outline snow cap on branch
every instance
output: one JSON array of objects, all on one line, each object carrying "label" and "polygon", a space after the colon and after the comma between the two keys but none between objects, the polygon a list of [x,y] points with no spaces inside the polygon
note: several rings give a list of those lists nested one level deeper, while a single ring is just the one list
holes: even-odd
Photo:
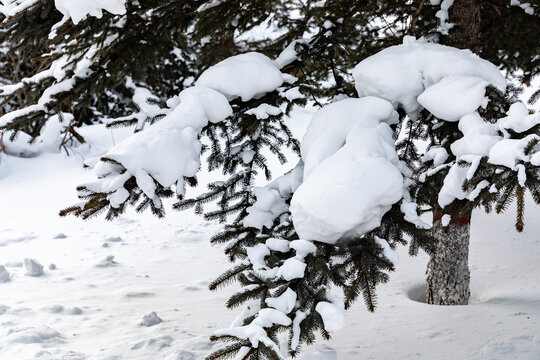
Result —
[{"label": "snow cap on branch", "polygon": [[360,235],[379,226],[382,217],[402,196],[403,178],[397,166],[398,160],[390,127],[397,119],[397,115],[389,101],[373,97],[366,97],[358,99],[345,99],[326,106],[315,115],[302,142],[301,150],[304,163],[304,181],[293,195],[290,208],[295,228],[300,238],[328,243],[334,243],[345,235]]},{"label": "snow cap on branch", "polygon": [[[194,177],[200,168],[200,155],[202,146],[199,140],[201,132],[206,125],[223,121],[233,113],[229,100],[239,96],[245,101],[276,89],[289,79],[287,75],[280,72],[269,58],[259,53],[246,53],[225,60],[204,71],[196,85],[184,90],[178,95],[167,100],[168,109],[161,110],[165,118],[129,137],[112,148],[95,167],[95,172],[101,179],[97,182],[85,185],[87,189],[96,192],[107,192],[111,206],[118,208],[130,196],[123,185],[131,176],[135,177],[137,185],[146,196],[153,200],[155,208],[161,208],[159,197],[155,194],[157,183],[166,188],[176,185],[182,194],[184,177]],[[287,176],[274,184],[276,189],[260,190],[260,201],[252,207],[253,213],[251,226],[257,227],[270,226],[274,218],[284,212],[287,208],[274,209],[274,201],[269,200],[273,195],[279,206],[283,201],[281,196],[289,196],[295,190],[298,176],[294,175],[290,180]],[[135,91],[142,91],[128,80],[128,86],[135,87]],[[261,210],[265,216],[260,216]]]},{"label": "snow cap on branch", "polygon": [[[474,54],[469,50],[460,50],[455,48],[427,42],[406,36],[402,45],[393,46],[385,49],[359,63],[352,72],[355,79],[356,88],[359,96],[378,96],[391,102],[395,106],[401,105],[410,116],[414,116],[421,108],[418,98],[425,90],[440,82],[435,88],[423,95],[424,102],[430,105],[430,111],[438,112],[449,121],[456,121],[462,116],[482,105],[483,98],[482,89],[489,84],[504,92],[506,85],[506,81],[503,75],[496,66]],[[472,104],[468,101],[462,104],[456,100],[456,96],[460,96],[465,91],[470,92],[476,101]],[[454,96],[446,101],[452,101],[452,106],[447,106],[445,101],[434,102],[442,95]],[[458,106],[457,110],[451,107]]]},{"label": "snow cap on branch", "polygon": [[111,149],[105,156],[120,163],[132,174],[140,173],[140,169],[144,170],[162,185],[168,187],[184,177],[190,177],[196,174],[200,165],[199,159],[201,146],[197,135],[208,122],[217,122],[223,120],[233,112],[223,95],[209,88],[198,86],[183,91],[179,96],[180,104],[174,108],[170,112],[164,119],[142,131],[134,134]]},{"label": "snow cap on branch", "polygon": [[103,9],[113,14],[121,15],[126,13],[125,0],[55,0],[55,7],[63,14],[65,19],[71,18],[74,24],[76,24],[85,19],[88,15],[100,18],[103,16]]},{"label": "snow cap on branch", "polygon": [[204,86],[215,89],[223,94],[230,100],[239,97],[244,101],[259,97],[264,94],[274,90],[283,84],[283,82],[291,80],[287,74],[283,74],[278,68],[276,63],[266,56],[262,54],[253,52],[230,57],[204,71],[198,79],[196,84],[200,86]]}]

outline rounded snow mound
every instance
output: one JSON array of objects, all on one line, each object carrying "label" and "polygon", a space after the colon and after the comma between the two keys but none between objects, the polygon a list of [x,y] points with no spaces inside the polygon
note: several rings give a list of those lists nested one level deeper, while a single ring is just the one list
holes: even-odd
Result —
[{"label": "rounded snow mound", "polygon": [[346,99],[326,106],[315,115],[302,142],[302,158],[305,164],[303,182],[293,195],[290,208],[295,229],[301,239],[331,243],[349,235],[360,235],[379,226],[382,218],[392,205],[402,199],[403,178],[398,168],[398,159],[394,146],[390,125],[396,121],[397,115],[389,101],[372,97],[358,99]]},{"label": "rounded snow mound", "polygon": [[254,52],[246,53],[230,57],[212,66],[202,73],[197,81],[196,85],[209,87],[218,91],[223,94],[230,100],[239,97],[244,101],[246,101],[272,91],[281,86],[284,81],[284,76],[271,59],[262,54]]},{"label": "rounded snow mound", "polygon": [[[355,86],[359,96],[377,96],[392,102],[393,106],[401,105],[410,115],[419,111],[421,107],[417,98],[428,88],[438,83],[446,77],[454,77],[450,88],[439,86],[432,91],[437,90],[437,97],[444,90],[451,95],[464,91],[469,91],[467,87],[473,88],[472,93],[474,98],[483,97],[483,93],[478,96],[478,86],[491,84],[501,91],[505,92],[506,82],[504,76],[495,65],[481,58],[468,50],[462,50],[438,44],[431,43],[408,36],[404,40],[403,44],[387,48],[361,62],[354,68],[352,73],[355,80]],[[455,110],[445,108],[442,112],[443,116],[449,113],[450,121],[455,121],[459,118],[459,114],[455,115]],[[427,103],[433,96],[426,94],[423,99]],[[467,83],[454,81],[456,78],[465,79]],[[467,110],[463,113],[471,112],[470,104],[466,104]],[[467,77],[473,77],[472,81]]]}]

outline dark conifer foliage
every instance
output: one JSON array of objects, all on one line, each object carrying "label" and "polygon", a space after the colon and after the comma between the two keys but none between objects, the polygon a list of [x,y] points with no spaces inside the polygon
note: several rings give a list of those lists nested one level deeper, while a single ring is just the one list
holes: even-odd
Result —
[{"label": "dark conifer foliage", "polygon": [[[22,107],[37,104],[45,89],[56,83],[72,81],[71,86],[65,86],[53,93],[44,106],[32,111],[22,113],[3,127],[7,130],[23,131],[31,125],[34,134],[38,134],[48,117],[62,111],[74,113],[78,124],[98,122],[102,117],[115,118],[127,115],[136,110],[131,100],[131,90],[125,87],[126,77],[132,78],[135,82],[149,87],[156,96],[166,99],[176,94],[192,81],[195,67],[192,55],[188,51],[187,28],[192,24],[193,2],[183,2],[181,6],[176,2],[150,1],[127,3],[128,9],[125,18],[105,12],[101,19],[90,17],[75,25],[70,21],[62,23],[53,33],[49,30],[63,19],[55,8],[53,0],[43,0],[4,21],[3,42],[10,44],[9,56],[24,49],[27,61],[36,63],[39,68],[44,70],[55,64],[56,70],[64,72],[58,78],[51,72],[43,72],[41,76],[24,81],[15,91],[5,94],[4,103],[16,96],[25,98]],[[77,74],[77,66],[84,67],[89,59],[91,63],[86,71]],[[54,63],[67,55],[65,63]]]}]

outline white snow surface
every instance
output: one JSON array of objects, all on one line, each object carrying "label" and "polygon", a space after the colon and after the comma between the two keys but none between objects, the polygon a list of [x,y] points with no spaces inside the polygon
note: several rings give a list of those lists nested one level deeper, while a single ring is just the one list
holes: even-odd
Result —
[{"label": "white snow surface", "polygon": [[298,39],[300,40],[295,40],[290,43],[280,54],[274,61],[277,67],[280,69],[293,62],[298,59],[298,55],[295,49],[296,45],[300,43],[304,43],[307,41],[304,39]]},{"label": "white snow surface", "polygon": [[394,266],[397,266],[399,261],[399,256],[397,252],[391,248],[387,241],[384,239],[375,236],[375,243],[382,248],[383,254]]},{"label": "white snow surface", "polygon": [[462,186],[467,177],[468,168],[464,167],[454,164],[449,170],[443,181],[443,185],[439,193],[438,198],[438,202],[441,207],[444,207],[448,205],[456,199],[461,200],[468,198],[469,194],[463,190]]},{"label": "white snow surface", "polygon": [[[233,113],[229,100],[239,97],[244,101],[276,89],[285,81],[291,81],[290,75],[281,73],[272,60],[262,54],[252,52],[231,57],[207,69],[200,77],[195,85],[184,90],[177,96],[167,100],[168,109],[163,112],[164,118],[118,143],[102,157],[121,164],[126,170],[106,160],[100,162],[93,160],[87,162],[88,166],[92,166],[99,180],[84,185],[89,189],[96,192],[107,192],[109,201],[113,207],[119,207],[130,195],[123,186],[131,176],[135,176],[138,185],[148,198],[152,199],[155,207],[162,208],[162,203],[155,194],[156,182],[165,187],[176,186],[176,193],[180,195],[184,194],[184,178],[195,176],[199,172],[202,145],[199,140],[200,133],[206,124],[221,122]],[[270,226],[274,218],[284,211],[283,207],[284,203],[280,187],[289,186],[289,193],[296,189],[293,184],[283,185],[276,183],[277,189],[272,188],[273,185],[257,190],[256,195],[260,200],[252,207],[253,214],[245,220],[254,227]],[[281,113],[281,109],[265,104],[247,112],[261,119]],[[148,91],[135,86],[128,78],[127,86],[135,89],[134,100],[141,103],[142,114],[155,110],[144,105],[142,97],[150,95]],[[247,163],[252,161],[255,151],[245,150],[242,154],[243,161]],[[273,206],[277,202],[279,207]]]},{"label": "white snow surface", "polygon": [[[451,166],[449,171],[444,180],[443,186],[439,192],[438,201],[439,205],[443,207],[449,204],[456,199],[461,199],[474,198],[481,189],[478,188],[469,192],[463,190],[462,185],[466,179],[471,179],[475,172],[482,157],[487,156],[491,158],[493,149],[507,142],[498,133],[497,125],[489,123],[483,120],[476,111],[472,113],[462,116],[458,124],[458,129],[463,133],[463,137],[452,143],[450,147],[452,152],[456,157],[457,161],[464,160],[472,165],[464,167],[455,162]],[[505,159],[512,156],[503,151]]]},{"label": "white snow surface", "polygon": [[295,279],[299,279],[304,278],[306,265],[303,261],[296,258],[290,258],[286,260],[279,268],[277,272],[277,276],[282,278],[288,281]]},{"label": "white snow surface", "polygon": [[398,161],[389,125],[396,121],[397,115],[389,101],[373,97],[365,97],[358,99],[345,99],[323,107],[314,117],[302,141],[301,148],[302,158],[304,162],[304,179],[292,197],[290,209],[295,229],[301,239],[333,243],[345,236],[356,234],[360,235],[377,227],[380,223],[382,217],[402,196],[403,178],[397,167]]},{"label": "white snow surface", "polygon": [[[422,161],[433,160],[433,167],[420,177],[421,181],[440,170],[449,168],[438,196],[438,203],[443,208],[456,199],[475,198],[481,190],[480,186],[470,191],[464,191],[462,187],[464,181],[473,177],[483,157],[487,156],[490,163],[505,166],[517,172],[521,184],[525,183],[525,166],[520,162],[538,161],[539,156],[532,157],[524,154],[523,150],[530,140],[535,139],[533,134],[520,140],[510,139],[509,130],[519,133],[525,132],[540,123],[540,113],[529,114],[525,104],[518,102],[512,105],[506,116],[493,124],[482,118],[476,110],[487,107],[486,86],[491,85],[504,92],[507,81],[496,66],[467,50],[461,50],[405,36],[403,45],[389,47],[359,63],[352,72],[356,82],[356,89],[360,97],[374,96],[390,101],[394,107],[403,106],[413,122],[422,107],[443,121],[457,122],[463,137],[449,145],[456,158],[454,162],[444,163],[448,158],[446,151],[439,147],[434,147],[426,152]],[[323,159],[343,145],[342,136],[328,131],[331,137],[326,146],[313,151],[310,160],[307,153],[312,138],[319,135],[310,127],[302,145],[302,154],[305,164],[304,183],[308,182],[313,160],[317,165]],[[294,217],[297,232],[302,235],[302,227],[313,228],[318,223],[328,227],[322,220],[330,216],[305,215]],[[405,202],[401,211],[414,223],[425,228],[414,216],[413,208]],[[432,5],[441,5],[441,11],[447,11],[453,1],[434,1]],[[345,233],[330,232],[321,236],[334,241]],[[369,231],[378,225],[376,216],[374,223],[355,232]],[[340,173],[335,166],[327,169],[326,173]],[[309,225],[305,218],[318,219],[313,226]],[[317,190],[311,189],[312,193],[324,194],[321,186]],[[470,164],[464,168],[457,164],[462,160]],[[367,189],[377,189],[379,185],[374,182]],[[346,188],[351,182],[343,182],[340,188]],[[298,211],[293,199],[291,210]],[[342,159],[332,158],[336,164]],[[317,207],[312,199],[310,207]],[[344,126],[346,135],[351,130]],[[341,216],[340,221],[345,222],[346,217]],[[446,21],[446,15],[441,18],[441,22]],[[349,200],[356,198],[348,195]]]},{"label": "white snow surface", "polygon": [[518,164],[518,161],[527,161],[530,159],[530,155],[524,155],[524,149],[531,140],[540,138],[536,135],[531,134],[522,139],[505,139],[498,142],[490,149],[488,161],[493,164],[502,165],[514,170]]},{"label": "white snow surface", "polygon": [[530,141],[539,138],[535,135],[529,135],[521,139],[510,139],[508,130],[520,133],[527,131],[540,123],[540,113],[529,114],[525,104],[516,101],[509,109],[506,117],[497,120],[495,124],[490,123],[481,118],[477,111],[461,116],[457,128],[463,133],[463,137],[451,144],[450,148],[457,161],[463,160],[471,164],[465,168],[454,162],[444,180],[444,184],[439,194],[438,204],[443,207],[449,204],[455,199],[474,199],[482,189],[487,187],[486,182],[469,192],[463,191],[462,184],[467,179],[471,179],[476,171],[482,157],[488,156],[488,163],[505,166],[510,169],[518,172],[520,184],[525,184],[524,162],[530,162],[536,166],[536,160],[533,155],[525,155],[524,150]]},{"label": "white snow surface", "polygon": [[[73,203],[75,196],[74,185],[92,180],[92,173],[81,168],[82,160],[78,155],[67,157],[62,153],[49,153],[33,158],[19,158],[0,155],[0,199],[9,206],[0,206],[0,263],[11,273],[11,281],[0,284],[0,360],[94,360],[203,359],[214,346],[208,339],[216,330],[228,326],[238,313],[224,309],[224,303],[235,287],[213,292],[207,290],[208,283],[230,266],[220,247],[211,247],[208,240],[220,225],[205,221],[189,212],[169,212],[167,218],[160,220],[148,214],[139,214],[131,210],[112,223],[98,217],[88,221],[57,217],[57,210]],[[540,215],[540,210],[529,197],[525,212],[525,231],[519,234],[513,229],[515,216],[513,207],[504,215],[473,213],[469,264],[471,269],[471,301],[469,306],[445,307],[427,305],[422,302],[425,271],[428,258],[423,252],[416,258],[409,258],[406,247],[397,248],[401,260],[389,281],[378,288],[378,308],[374,314],[368,313],[360,300],[348,311],[343,328],[330,341],[303,347],[298,360],[316,360],[401,359],[537,360],[540,352],[540,292],[538,260],[540,256],[540,223],[533,220]],[[129,129],[106,130],[100,125],[81,129],[81,133],[98,149],[103,152],[129,134]],[[24,258],[33,258],[44,264],[56,263],[57,269],[39,277],[26,277],[22,263]],[[142,315],[155,312],[166,321],[149,328],[138,326]],[[93,265],[113,254],[116,266],[97,267]],[[56,305],[64,306],[64,311],[52,314],[44,309]],[[285,250],[284,244],[274,239],[267,244]],[[79,315],[71,315],[68,310],[77,307],[83,312]],[[122,241],[106,241],[120,236]],[[206,174],[200,174],[202,184]]]},{"label": "white snow surface", "polygon": [[449,9],[453,4],[455,0],[430,0],[431,5],[440,5],[440,10],[437,11],[435,16],[439,19],[439,25],[437,31],[444,35],[447,35],[449,30],[455,25],[447,22],[449,17],[449,12],[448,14]]},{"label": "white snow surface", "polygon": [[436,167],[445,163],[449,156],[447,152],[443,147],[437,146],[432,146],[423,156],[421,161],[426,162],[430,160],[433,160],[433,165]]},{"label": "white snow surface", "polygon": [[342,329],[345,323],[345,312],[344,303],[342,299],[335,295],[327,291],[326,298],[327,296],[328,301],[322,301],[317,304],[315,309],[321,316],[323,320],[325,330],[329,332],[336,332]]},{"label": "white snow surface", "polygon": [[254,115],[257,119],[262,120],[268,119],[269,116],[273,116],[278,115],[282,113],[282,111],[280,108],[266,104],[262,104],[257,107],[258,108],[249,109],[248,111],[244,112],[249,115]]}]

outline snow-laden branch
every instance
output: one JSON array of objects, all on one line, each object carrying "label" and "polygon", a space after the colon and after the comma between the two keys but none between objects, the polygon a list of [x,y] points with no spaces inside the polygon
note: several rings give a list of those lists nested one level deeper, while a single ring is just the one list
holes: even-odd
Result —
[{"label": "snow-laden branch", "polygon": [[84,186],[91,191],[109,193],[107,197],[113,207],[118,207],[127,200],[129,194],[124,187],[125,182],[134,175],[138,185],[148,198],[152,199],[156,208],[161,208],[161,203],[156,193],[156,183],[166,188],[176,185],[177,195],[183,195],[184,178],[195,176],[199,170],[201,146],[199,139],[202,130],[207,124],[221,122],[233,113],[228,101],[240,97],[244,102],[280,87],[286,81],[292,81],[290,75],[281,73],[272,60],[260,53],[248,53],[229,58],[207,69],[198,79],[196,85],[182,91],[179,95],[168,100],[167,104],[170,109],[163,119],[126,139],[118,144],[102,157],[104,161],[99,162],[95,167],[96,174],[101,180]]}]

